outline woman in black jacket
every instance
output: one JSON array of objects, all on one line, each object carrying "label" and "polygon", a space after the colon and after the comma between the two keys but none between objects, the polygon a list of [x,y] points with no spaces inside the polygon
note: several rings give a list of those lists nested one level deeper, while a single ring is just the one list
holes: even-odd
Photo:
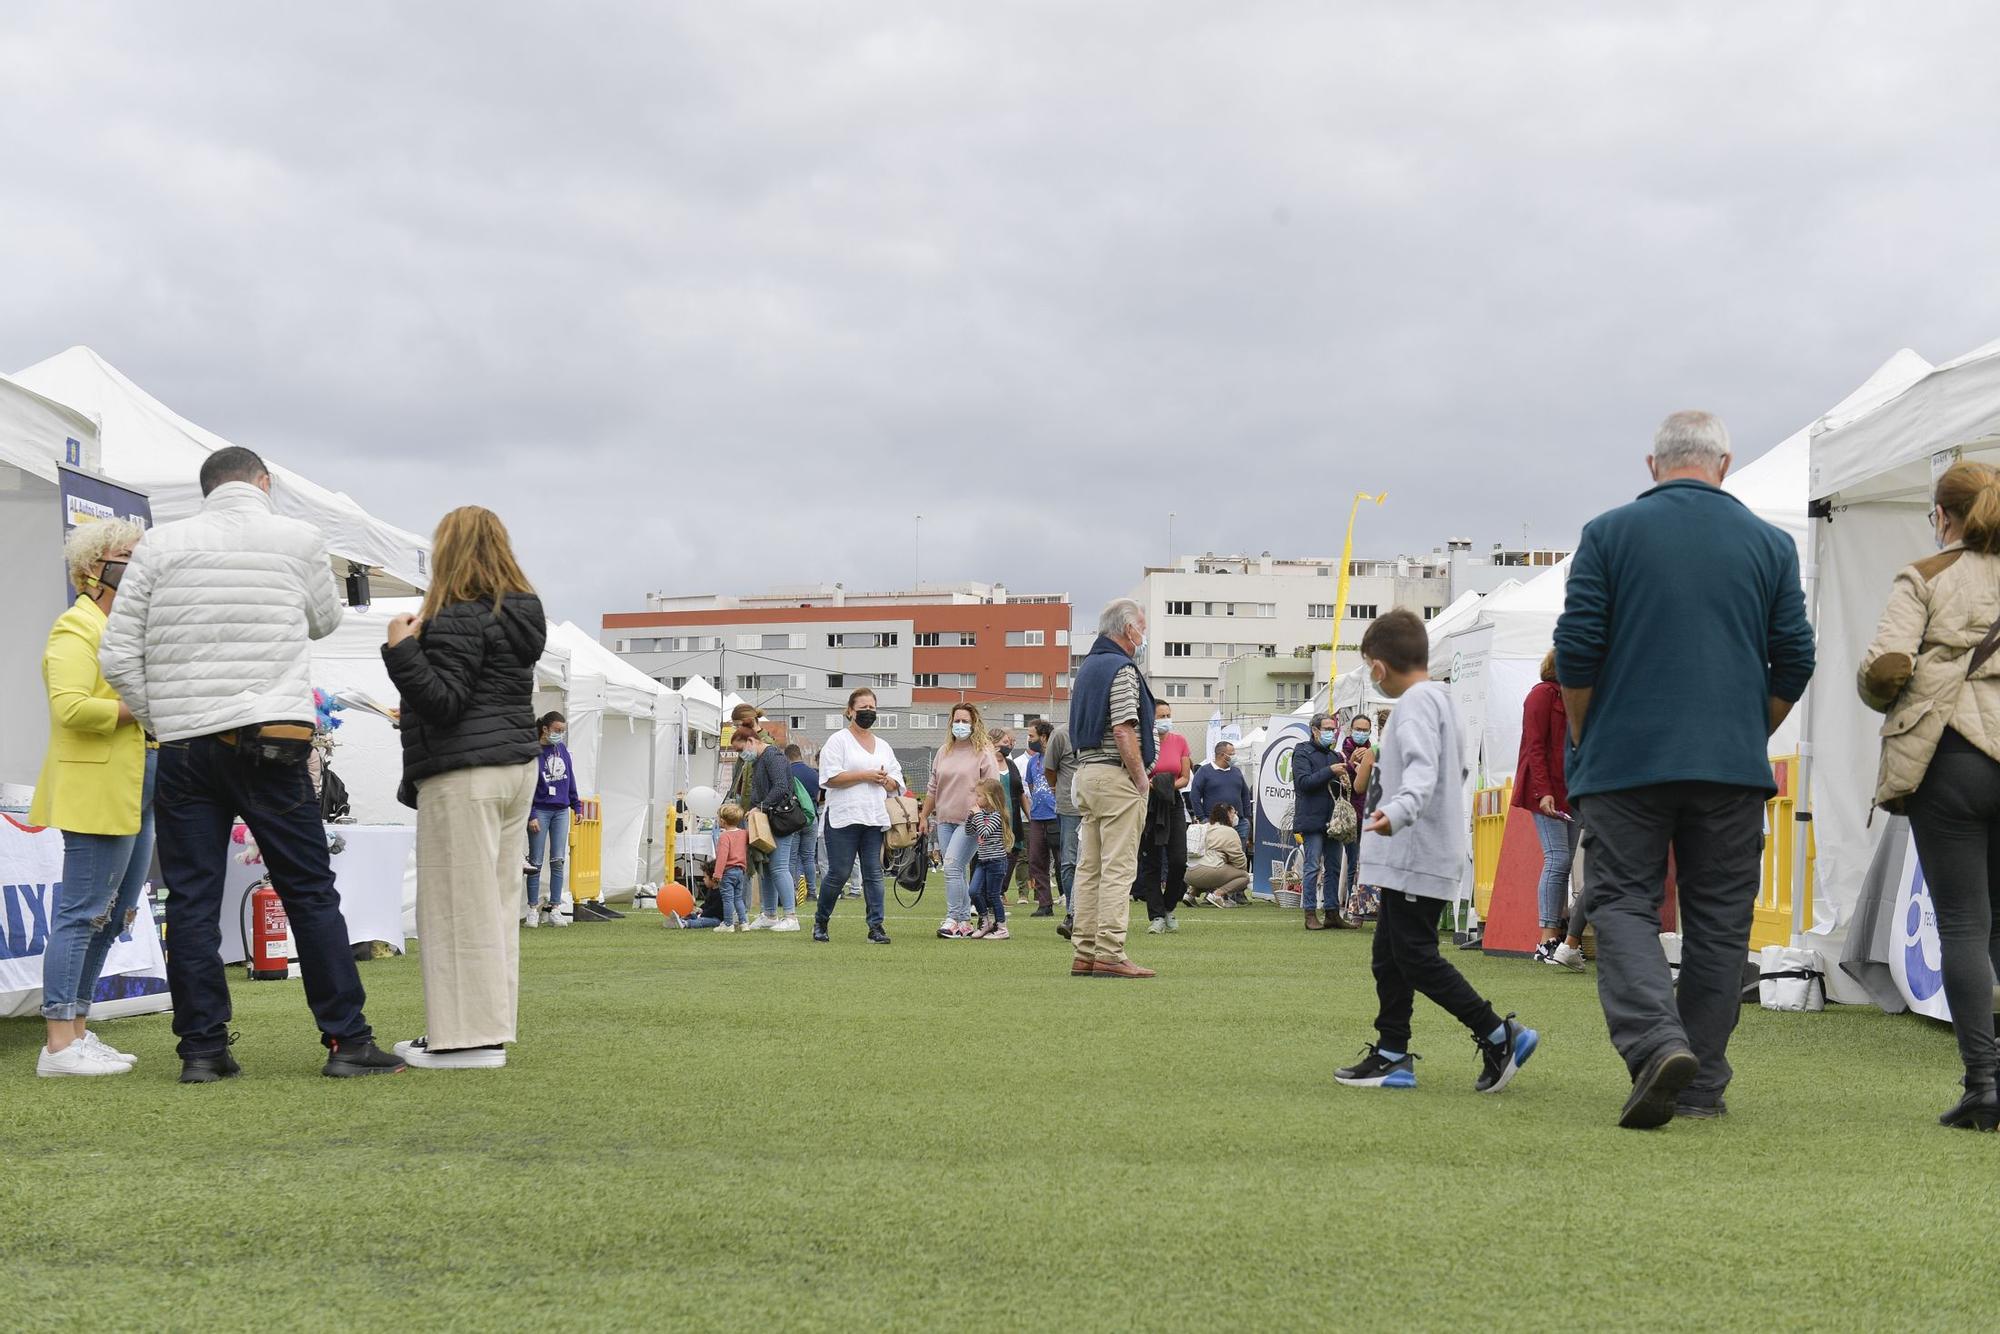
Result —
[{"label": "woman in black jacket", "polygon": [[519,838],[527,822],[535,787],[539,740],[532,700],[534,670],[547,638],[543,607],[516,561],[505,529],[494,513],[471,506],[448,513],[434,535],[432,582],[419,617],[394,618],[382,655],[400,694],[404,777],[399,799],[417,809],[417,922],[427,1021],[426,1036],[397,1044],[396,1050],[412,1067],[457,1069],[504,1066],[505,1044],[515,1039],[518,996]]}]

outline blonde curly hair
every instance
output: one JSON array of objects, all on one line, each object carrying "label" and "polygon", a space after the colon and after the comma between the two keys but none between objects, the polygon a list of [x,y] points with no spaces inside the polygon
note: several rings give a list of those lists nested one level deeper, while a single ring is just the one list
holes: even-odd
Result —
[{"label": "blonde curly hair", "polygon": [[86,591],[86,583],[95,577],[96,569],[112,552],[135,548],[145,532],[139,525],[129,520],[113,518],[80,524],[67,535],[63,547],[63,556],[71,585],[80,591]]}]

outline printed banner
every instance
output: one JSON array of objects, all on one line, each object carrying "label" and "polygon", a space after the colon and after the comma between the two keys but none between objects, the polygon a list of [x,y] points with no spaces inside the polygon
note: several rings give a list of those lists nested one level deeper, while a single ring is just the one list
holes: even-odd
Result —
[{"label": "printed banner", "polygon": [[[115,518],[129,519],[143,528],[151,528],[150,502],[145,494],[72,468],[58,468],[58,487],[63,507],[65,535],[82,524]],[[79,591],[69,586],[65,573],[66,600],[73,602]]]},{"label": "printed banner", "polygon": [[1951,1016],[1945,995],[1941,967],[1941,950],[1933,904],[1912,834],[1897,893],[1889,937],[1889,967],[1892,978],[1913,1011],[1949,1023]]},{"label": "printed banner", "polygon": [[[35,828],[0,814],[0,1016],[33,1013],[40,1005],[43,959],[61,890],[63,847],[60,831]],[[113,943],[92,1004],[165,995],[164,959],[148,896],[142,895],[134,921]],[[163,1003],[144,1008],[166,1008]]]},{"label": "printed banner", "polygon": [[1258,807],[1252,858],[1252,880],[1254,892],[1269,895],[1274,876],[1282,871],[1296,844],[1290,830],[1294,792],[1291,767],[1293,749],[1307,737],[1309,719],[1293,715],[1271,717],[1267,725],[1267,735],[1257,774],[1255,798]]}]

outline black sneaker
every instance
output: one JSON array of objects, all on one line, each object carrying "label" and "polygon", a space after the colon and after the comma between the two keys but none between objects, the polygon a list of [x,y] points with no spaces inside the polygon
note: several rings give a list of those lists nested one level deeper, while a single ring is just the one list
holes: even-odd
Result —
[{"label": "black sneaker", "polygon": [[1064,939],[1071,939],[1073,930],[1073,916],[1066,916],[1056,928],[1057,934]]},{"label": "black sneaker", "polygon": [[1495,1044],[1482,1037],[1474,1037],[1483,1061],[1482,1071],[1475,1084],[1478,1093],[1496,1093],[1505,1088],[1534,1054],[1539,1044],[1539,1033],[1518,1023],[1514,1014],[1510,1013],[1503,1022],[1503,1039]]},{"label": "black sneaker", "polygon": [[226,1051],[209,1055],[184,1057],[178,1082],[185,1084],[214,1082],[238,1076],[242,1070],[239,1063]]},{"label": "black sneaker", "polygon": [[1029,916],[1039,918],[1054,916],[1052,906],[1038,906]]},{"label": "black sneaker", "polygon": [[827,923],[816,919],[812,929],[812,940],[821,943],[826,943],[830,940]]},{"label": "black sneaker", "polygon": [[1555,949],[1560,942],[1556,940],[1547,940],[1538,945],[1533,955],[1534,960],[1541,963],[1553,963]]},{"label": "black sneaker", "polygon": [[892,942],[881,924],[871,925],[868,931],[868,939],[871,944],[887,945]]},{"label": "black sneaker", "polygon": [[1728,1114],[1726,1104],[1720,1097],[1713,1102],[1698,1102],[1677,1101],[1673,1113],[1675,1119],[1718,1119]]},{"label": "black sneaker", "polygon": [[1383,1056],[1376,1044],[1368,1044],[1364,1049],[1365,1057],[1354,1065],[1336,1070],[1335,1077],[1337,1082],[1346,1086],[1406,1089],[1415,1087],[1414,1062],[1421,1058],[1412,1053],[1405,1053],[1401,1058],[1392,1061]]},{"label": "black sneaker", "polygon": [[1687,1047],[1673,1043],[1656,1052],[1643,1066],[1634,1080],[1632,1092],[1622,1110],[1618,1125],[1624,1128],[1651,1129],[1665,1125],[1673,1119],[1679,1095],[1699,1072],[1699,1060]]},{"label": "black sneaker", "polygon": [[407,1066],[402,1057],[380,1049],[370,1037],[346,1043],[335,1040],[329,1045],[329,1056],[322,1070],[323,1075],[330,1077],[356,1077],[370,1075],[401,1073]]}]

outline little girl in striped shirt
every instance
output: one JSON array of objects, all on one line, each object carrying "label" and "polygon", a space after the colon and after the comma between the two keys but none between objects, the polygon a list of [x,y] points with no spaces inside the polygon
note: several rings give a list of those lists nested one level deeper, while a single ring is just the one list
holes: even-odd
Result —
[{"label": "little girl in striped shirt", "polygon": [[970,896],[973,907],[980,915],[979,925],[969,939],[1007,939],[1011,936],[1006,925],[1005,891],[1012,838],[1011,826],[1003,813],[1006,807],[1006,794],[997,778],[987,778],[978,784],[974,810],[963,827],[976,841],[976,853],[970,883]]}]

